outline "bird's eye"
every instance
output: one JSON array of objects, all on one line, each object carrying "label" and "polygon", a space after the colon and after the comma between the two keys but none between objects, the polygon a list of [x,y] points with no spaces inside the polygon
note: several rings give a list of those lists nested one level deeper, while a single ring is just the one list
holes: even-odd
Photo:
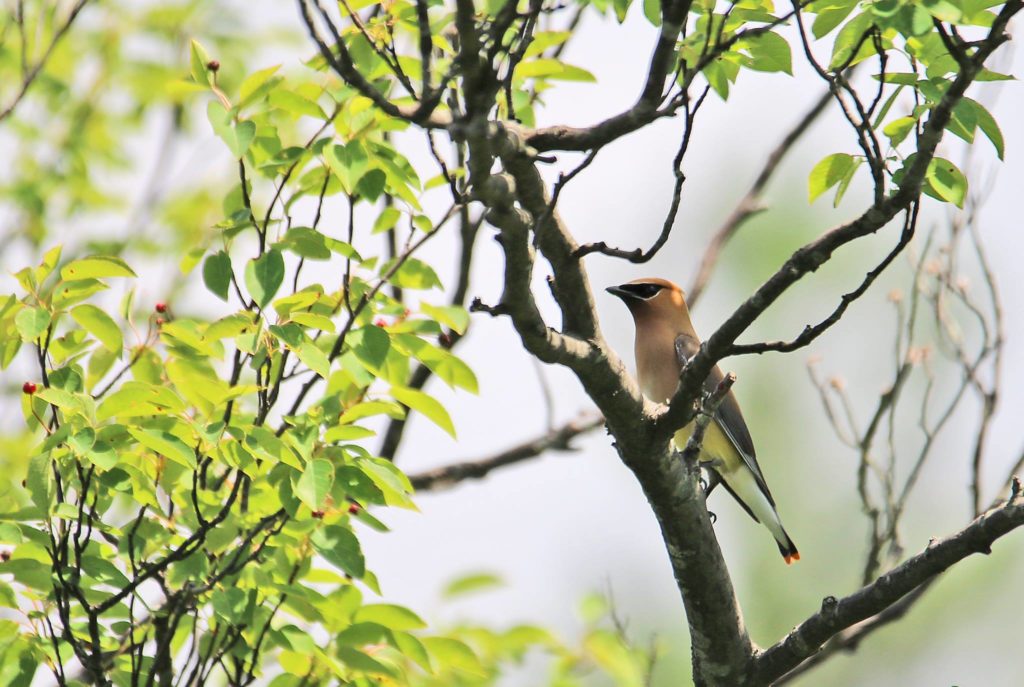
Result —
[{"label": "bird's eye", "polygon": [[639,297],[645,300],[652,298],[662,289],[662,286],[655,284],[646,283],[635,285],[635,291]]}]

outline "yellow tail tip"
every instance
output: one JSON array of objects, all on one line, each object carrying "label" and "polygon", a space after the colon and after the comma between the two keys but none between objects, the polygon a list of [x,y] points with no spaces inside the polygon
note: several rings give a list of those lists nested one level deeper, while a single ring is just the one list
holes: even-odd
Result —
[{"label": "yellow tail tip", "polygon": [[800,561],[800,556],[799,552],[794,552],[791,554],[787,554],[783,556],[787,565],[791,564],[795,561]]}]

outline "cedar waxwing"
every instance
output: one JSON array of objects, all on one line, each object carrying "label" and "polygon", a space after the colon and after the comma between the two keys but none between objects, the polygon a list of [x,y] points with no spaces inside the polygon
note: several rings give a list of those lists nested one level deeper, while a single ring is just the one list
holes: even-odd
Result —
[{"label": "cedar waxwing", "polygon": [[[672,282],[656,278],[645,278],[605,289],[625,302],[633,317],[636,329],[635,352],[638,379],[642,392],[651,400],[664,403],[672,397],[678,385],[682,365],[699,350],[700,342],[692,324],[682,290]],[[787,564],[800,558],[798,550],[784,529],[776,510],[775,504],[756,459],[753,443],[735,396],[729,391],[706,430],[699,459],[710,475],[707,493],[720,481],[755,521],[765,524],[774,537]],[[694,427],[693,421],[676,433],[673,440],[678,451],[684,449]],[[724,378],[717,365],[704,383],[705,392],[713,391]]]}]

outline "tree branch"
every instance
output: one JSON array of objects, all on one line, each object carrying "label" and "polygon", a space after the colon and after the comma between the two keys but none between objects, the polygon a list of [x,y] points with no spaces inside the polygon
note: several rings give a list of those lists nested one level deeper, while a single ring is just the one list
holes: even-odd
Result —
[{"label": "tree branch", "polygon": [[688,303],[692,309],[694,303],[702,294],[709,280],[724,246],[747,220],[764,209],[760,201],[765,188],[783,159],[796,142],[809,130],[811,126],[826,109],[833,96],[826,90],[793,128],[789,131],[772,151],[754,182],[710,240],[703,254],[697,273],[686,291]]},{"label": "tree branch", "polygon": [[540,436],[517,445],[492,456],[478,460],[461,462],[412,475],[409,477],[415,489],[420,492],[429,491],[438,491],[454,487],[465,479],[481,479],[497,469],[513,465],[537,457],[550,450],[559,451],[572,451],[576,449],[569,443],[576,437],[590,432],[604,425],[604,418],[599,415],[582,417],[571,421]]},{"label": "tree branch", "polygon": [[1024,525],[1024,503],[1019,480],[1015,480],[1010,499],[1003,505],[986,512],[961,531],[944,539],[932,542],[925,550],[849,596],[838,600],[829,596],[823,601],[822,609],[803,622],[778,643],[757,655],[754,660],[756,684],[769,684],[778,679],[818,652],[824,643],[841,631],[880,613],[968,556],[978,553],[989,554],[995,540]]},{"label": "tree branch", "polygon": [[[30,69],[26,63],[21,64],[24,74],[18,91],[12,100],[0,113],[0,122],[10,116],[26,95],[30,88],[49,60],[55,48],[67,32],[89,0],[78,0],[72,8],[65,20],[54,33],[50,43],[41,57]],[[22,56],[24,61],[25,57],[23,44],[22,49]],[[25,18],[21,17],[22,23]]]}]

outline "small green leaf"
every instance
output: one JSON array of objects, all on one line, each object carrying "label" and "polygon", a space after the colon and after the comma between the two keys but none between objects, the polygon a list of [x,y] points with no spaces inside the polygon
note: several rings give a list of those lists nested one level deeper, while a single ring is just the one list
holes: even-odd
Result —
[{"label": "small green leaf", "polygon": [[854,166],[855,158],[851,155],[840,153],[836,153],[823,158],[812,170],[809,177],[809,202],[813,203],[820,195],[842,181],[850,169]]},{"label": "small green leaf", "polygon": [[330,376],[330,362],[326,354],[312,341],[307,339],[303,341],[294,349],[299,360],[321,377],[325,379]]},{"label": "small green leaf", "polygon": [[862,12],[847,23],[837,34],[833,47],[833,51],[829,66],[829,70],[836,70],[847,65],[851,66],[874,52],[874,47],[870,39],[862,40],[865,34],[874,23],[874,16],[869,12]]},{"label": "small green leaf", "polygon": [[490,590],[502,586],[503,582],[499,576],[488,573],[476,573],[457,578],[446,585],[443,591],[443,596],[450,599],[481,591]]},{"label": "small green leaf", "polygon": [[90,304],[83,304],[72,309],[70,313],[72,318],[80,325],[99,340],[108,351],[120,353],[123,347],[123,336],[120,328],[108,314],[98,307]]},{"label": "small green leaf", "polygon": [[792,75],[792,56],[789,42],[781,36],[773,32],[766,32],[747,40],[746,44],[751,56],[750,68],[758,71],[771,72],[782,72]]},{"label": "small green leaf", "polygon": [[208,289],[222,300],[227,301],[231,282],[232,272],[231,260],[227,253],[223,250],[208,256],[204,261],[202,273],[204,283]]},{"label": "small green leaf", "polygon": [[837,2],[831,2],[826,6],[819,9],[812,27],[812,32],[815,38],[819,39],[829,33],[836,27],[845,20],[857,5],[859,0],[840,0]]},{"label": "small green leaf", "polygon": [[914,117],[906,116],[894,120],[886,125],[882,132],[889,138],[892,145],[897,146],[904,140],[911,131],[913,131],[917,121]]},{"label": "small green leaf", "polygon": [[48,513],[55,494],[55,484],[49,456],[45,454],[39,454],[29,459],[26,481],[26,486],[34,506],[44,513]]},{"label": "small green leaf", "polygon": [[455,429],[450,416],[441,403],[424,392],[408,388],[395,386],[391,388],[391,394],[396,400],[410,408],[424,415],[452,437],[456,436]]},{"label": "small green leaf", "polygon": [[952,203],[958,207],[962,208],[966,197],[968,186],[967,180],[961,171],[950,161],[940,158],[933,158],[928,167],[925,177],[927,184],[924,190],[937,199]]},{"label": "small green leaf", "polygon": [[997,155],[1001,161],[1004,157],[1004,138],[999,126],[992,114],[983,106],[975,100],[965,97],[962,101],[962,105],[972,108],[977,122],[977,125],[991,142],[995,148]]},{"label": "small green leaf", "polygon": [[219,100],[211,100],[207,107],[207,116],[217,136],[221,138],[228,147],[234,158],[240,159],[245,155],[255,136],[256,130],[255,123],[248,121],[234,122],[229,112]]},{"label": "small green leaf", "polygon": [[648,21],[654,26],[661,26],[662,21],[661,14],[661,0],[643,0],[643,12]]},{"label": "small green leaf", "polygon": [[389,334],[382,328],[375,325],[367,325],[349,333],[348,342],[359,361],[365,364],[372,370],[377,370],[385,363],[391,344]]},{"label": "small green leaf", "polygon": [[184,443],[180,438],[166,431],[129,427],[128,432],[142,445],[156,453],[162,455],[187,468],[195,468],[197,464],[194,450]]},{"label": "small green leaf", "polygon": [[262,256],[247,263],[245,270],[245,282],[251,296],[262,309],[271,301],[283,282],[285,274],[285,267],[282,255],[277,249],[271,249]]},{"label": "small green leaf", "polygon": [[47,330],[51,322],[51,316],[46,310],[40,307],[31,307],[20,310],[15,316],[15,325],[23,340],[27,342],[35,341],[41,334]]},{"label": "small green leaf", "polygon": [[590,82],[596,82],[594,75],[585,69],[564,63],[557,59],[551,58],[541,58],[520,63],[515,72],[515,79],[540,78],[550,80],[556,80]]},{"label": "small green leaf", "polygon": [[394,630],[406,631],[425,628],[426,624],[420,617],[410,610],[401,606],[389,604],[371,604],[363,606],[357,610],[354,616],[354,621],[362,623],[375,623]]},{"label": "small green leaf", "polygon": [[338,525],[326,525],[315,531],[310,539],[317,551],[329,562],[336,566],[344,572],[356,578],[362,578],[365,574],[365,560],[358,540],[350,530]]},{"label": "small green leaf", "polygon": [[331,462],[325,459],[316,458],[307,464],[295,487],[295,495],[312,510],[317,510],[321,508],[334,483],[334,468]]},{"label": "small green leaf", "polygon": [[109,277],[137,277],[136,273],[120,258],[112,256],[91,256],[70,262],[61,269],[61,278],[67,281]]},{"label": "small green leaf", "polygon": [[191,75],[196,82],[209,87],[210,83],[207,65],[210,61],[209,55],[199,42],[193,39],[190,44],[190,61]]},{"label": "small green leaf", "polygon": [[440,324],[447,326],[454,331],[461,335],[464,334],[469,323],[469,314],[464,307],[456,306],[435,306],[421,302],[420,307],[423,313],[431,317]]}]

